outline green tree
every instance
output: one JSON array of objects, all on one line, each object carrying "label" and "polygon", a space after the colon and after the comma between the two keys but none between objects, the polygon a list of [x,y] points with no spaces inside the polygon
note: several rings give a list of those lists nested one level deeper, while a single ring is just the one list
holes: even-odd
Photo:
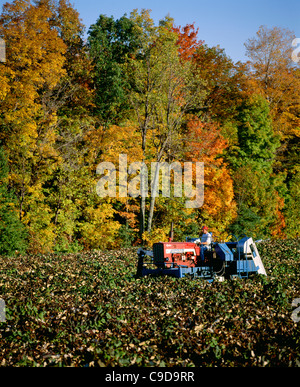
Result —
[{"label": "green tree", "polygon": [[235,196],[238,207],[238,217],[236,221],[232,226],[232,231],[237,234],[246,233],[250,233],[257,236],[269,236],[275,227],[276,221],[276,212],[278,197],[282,197],[282,182],[284,177],[279,175],[275,176],[273,172],[273,165],[277,149],[279,145],[278,137],[273,132],[268,103],[263,97],[254,95],[241,103],[237,119],[237,129],[238,143],[231,150],[228,157],[234,170],[234,184]]},{"label": "green tree", "polygon": [[299,237],[300,235],[300,177],[300,173],[299,171],[294,174],[288,185],[288,191],[286,195],[286,205],[284,209],[284,214],[286,218],[286,233],[287,237]]},{"label": "green tree", "polygon": [[137,46],[137,40],[136,31],[134,27],[134,22],[125,15],[115,21],[113,17],[108,17],[104,15],[100,15],[96,23],[91,25],[88,34],[88,44],[89,52],[94,64],[94,82],[96,90],[95,101],[95,113],[105,127],[108,123],[116,123],[118,117],[122,117],[123,110],[128,108],[125,90],[125,79],[122,70],[122,65],[128,55],[132,55],[136,50]]},{"label": "green tree", "polygon": [[25,227],[19,219],[16,209],[16,198],[12,192],[8,189],[8,175],[9,169],[7,159],[1,146],[0,149],[0,254],[7,255],[13,255],[17,252],[22,253],[26,252],[27,242],[27,233]]},{"label": "green tree", "polygon": [[236,119],[238,147],[233,147],[229,154],[232,165],[235,169],[246,164],[260,165],[268,169],[272,167],[274,160],[275,152],[279,145],[279,138],[274,134],[268,103],[264,98],[258,95],[254,95],[249,98],[244,99],[240,105]]}]

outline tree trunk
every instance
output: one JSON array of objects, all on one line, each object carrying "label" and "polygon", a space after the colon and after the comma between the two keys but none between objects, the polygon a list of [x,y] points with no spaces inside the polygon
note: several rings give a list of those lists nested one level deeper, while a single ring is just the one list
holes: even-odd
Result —
[{"label": "tree trunk", "polygon": [[[140,211],[140,237],[143,242],[143,234],[145,231],[145,219],[146,205],[146,201],[145,192],[144,194],[145,188],[144,184],[145,180],[143,179],[147,178],[143,170],[140,171],[141,175],[141,184],[140,188],[141,192]],[[143,163],[145,163],[145,157],[146,137],[146,130],[145,127],[142,133],[142,141],[143,159]]]},{"label": "tree trunk", "polygon": [[154,211],[156,195],[159,182],[159,163],[157,163],[156,166],[155,173],[153,181],[151,185],[151,198],[149,214],[148,221],[148,225],[147,230],[150,234],[152,227],[152,223]]},{"label": "tree trunk", "polygon": [[[145,230],[145,205],[146,203],[144,195],[141,195],[140,210],[140,236],[143,240],[143,234]],[[143,187],[141,186],[141,194],[143,192],[142,189]],[[141,178],[141,185],[142,185],[143,184]]]}]

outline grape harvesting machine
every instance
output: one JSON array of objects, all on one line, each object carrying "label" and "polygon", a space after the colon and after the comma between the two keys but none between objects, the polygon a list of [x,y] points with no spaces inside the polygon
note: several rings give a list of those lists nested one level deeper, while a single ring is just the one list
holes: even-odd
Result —
[{"label": "grape harvesting machine", "polygon": [[147,250],[143,248],[139,248],[138,253],[137,277],[149,275],[167,275],[179,278],[186,276],[208,280],[210,282],[217,280],[221,281],[225,279],[237,277],[242,278],[248,278],[251,274],[257,274],[267,275],[256,245],[251,237],[244,236],[240,239],[235,237],[236,241],[224,242],[211,242],[210,248],[204,253],[204,260],[201,260],[201,244],[199,238],[191,238],[187,237],[185,242],[173,242],[172,237],[170,237],[168,242],[163,242],[153,243],[153,250]]}]

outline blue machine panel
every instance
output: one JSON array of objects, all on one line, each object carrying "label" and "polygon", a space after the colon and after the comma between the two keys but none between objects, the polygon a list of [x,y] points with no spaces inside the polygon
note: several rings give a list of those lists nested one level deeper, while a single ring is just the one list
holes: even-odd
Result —
[{"label": "blue machine panel", "polygon": [[227,243],[218,243],[215,247],[215,251],[219,257],[221,259],[224,261],[233,261],[234,259],[234,258],[233,254],[229,248],[226,244]]},{"label": "blue machine panel", "polygon": [[169,275],[178,278],[182,278],[187,275],[193,275],[191,276],[207,279],[212,280],[212,275],[210,266],[198,268],[200,267],[185,267],[179,266],[181,267],[171,268],[164,268],[152,269],[142,268],[142,274],[143,276],[148,275]]},{"label": "blue machine panel", "polygon": [[237,273],[246,272],[250,273],[253,272],[257,272],[259,268],[259,267],[256,266],[252,259],[250,260],[245,260],[237,261]]}]

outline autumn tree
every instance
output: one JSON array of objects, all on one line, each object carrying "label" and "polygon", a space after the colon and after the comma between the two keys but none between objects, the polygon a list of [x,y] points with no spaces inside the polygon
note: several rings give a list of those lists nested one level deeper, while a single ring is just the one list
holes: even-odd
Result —
[{"label": "autumn tree", "polygon": [[187,160],[204,162],[204,203],[202,207],[197,210],[197,217],[199,222],[207,224],[216,236],[224,235],[233,221],[236,217],[236,204],[234,199],[233,182],[228,165],[225,162],[223,156],[228,144],[227,140],[223,137],[219,126],[213,123],[203,123],[198,118],[194,118],[188,121],[187,129],[188,128],[186,139],[186,156]]},{"label": "autumn tree", "polygon": [[292,50],[291,43],[295,37],[294,33],[286,29],[277,27],[269,28],[261,25],[256,34],[256,37],[248,39],[245,44],[246,50],[246,54],[250,59],[250,69],[259,89],[263,92],[265,97],[270,104],[271,111],[277,109],[278,105],[282,102],[283,92],[290,92],[289,87],[293,82],[292,72],[289,71],[293,69],[294,65],[291,58]]},{"label": "autumn tree", "polygon": [[[86,133],[94,128],[95,122],[92,113],[94,102],[94,93],[92,80],[93,76],[93,66],[89,57],[87,48],[84,42],[85,27],[80,19],[79,14],[72,6],[68,0],[59,0],[55,9],[53,20],[53,24],[66,47],[64,67],[65,73],[56,86],[48,95],[48,102],[51,108],[56,111],[57,117],[55,128],[57,135],[55,143],[55,148],[59,155],[59,162],[56,167],[45,187],[48,193],[47,200],[51,207],[55,236],[55,249],[59,251],[70,251],[89,246],[89,240],[86,223],[92,223],[93,211],[98,212],[99,199],[96,195],[91,199],[92,186],[94,179],[96,159],[90,160],[87,156],[92,153],[91,146],[85,139]],[[91,208],[89,214],[85,210],[88,202]],[[93,240],[93,247],[97,243]],[[81,227],[77,227],[80,222]]]},{"label": "autumn tree", "polygon": [[[87,47],[84,41],[85,26],[83,24],[78,12],[72,6],[69,0],[59,0],[56,8],[53,22],[58,32],[59,36],[63,41],[66,46],[64,68],[66,71],[65,75],[59,84],[55,93],[61,99],[56,98],[56,103],[60,102],[60,116],[62,113],[83,118],[86,116],[92,108],[94,103],[93,82],[93,68]],[[68,108],[73,113],[68,114]]]},{"label": "autumn tree", "polygon": [[193,25],[188,25],[183,28],[174,28],[179,38],[177,42],[179,49],[181,60],[193,61],[193,73],[202,80],[203,97],[202,104],[195,109],[191,109],[189,118],[184,136],[185,140],[186,156],[188,160],[204,162],[204,178],[205,186],[203,206],[196,211],[198,222],[207,223],[216,235],[223,235],[236,217],[236,204],[234,199],[233,182],[229,166],[225,161],[228,146],[233,143],[236,130],[230,123],[235,113],[236,105],[241,97],[240,85],[244,82],[241,72],[226,55],[223,49],[215,47],[210,48],[197,38],[198,31]]},{"label": "autumn tree", "polygon": [[195,60],[195,58],[200,47],[203,45],[204,41],[198,39],[198,33],[199,29],[200,28],[196,29],[194,24],[188,24],[182,28],[181,26],[177,27],[173,24],[172,30],[177,34],[177,40],[176,44],[178,47],[178,52],[180,56],[181,61],[191,61]]},{"label": "autumn tree", "polygon": [[222,126],[222,132],[231,143],[233,133],[231,131],[231,123],[234,121],[238,106],[242,99],[252,94],[252,92],[249,88],[248,79],[245,65],[239,62],[235,63],[227,56],[225,50],[218,47],[208,47],[205,43],[196,49],[194,56],[194,60],[196,64],[196,70],[199,75],[204,81],[203,85],[206,95],[201,112],[202,120],[209,121],[213,120]]},{"label": "autumn tree", "polygon": [[45,109],[44,96],[54,89],[65,72],[63,68],[64,63],[65,45],[58,35],[57,31],[49,21],[53,17],[52,3],[44,1],[37,2],[33,6],[29,0],[16,0],[11,3],[6,3],[3,7],[3,12],[0,18],[0,32],[6,42],[7,50],[7,62],[1,68],[1,73],[6,77],[9,91],[0,102],[1,116],[1,130],[3,145],[7,152],[10,165],[10,183],[13,187],[18,199],[19,217],[26,225],[30,233],[32,246],[47,250],[52,247],[53,231],[51,224],[51,212],[42,189],[43,184],[48,178],[58,160],[58,154],[54,147],[56,137],[55,124],[57,119],[55,111]]},{"label": "autumn tree", "polygon": [[249,58],[250,74],[255,91],[263,95],[269,103],[270,111],[273,121],[274,129],[280,136],[281,146],[277,154],[276,167],[277,171],[288,173],[288,178],[292,177],[294,166],[300,164],[292,154],[299,152],[300,121],[300,69],[296,66],[292,60],[292,42],[295,36],[294,33],[286,29],[275,27],[270,29],[265,26],[261,26],[255,37],[250,39],[245,43],[246,49],[246,54]]},{"label": "autumn tree", "polygon": [[[193,107],[200,104],[203,97],[201,86],[201,80],[192,73],[192,61],[182,61],[177,46],[178,35],[172,28],[173,20],[168,18],[160,22],[159,26],[155,26],[148,11],[144,10],[139,15],[136,11],[132,12],[131,17],[135,24],[138,32],[140,49],[138,55],[134,58],[129,58],[125,65],[129,85],[128,96],[132,106],[138,128],[141,134],[141,146],[143,154],[143,161],[151,160],[159,163],[165,160],[171,161],[177,158],[181,141],[180,136],[181,127],[185,119],[185,114]],[[151,232],[156,196],[151,195],[150,206],[147,224],[147,233]],[[141,202],[141,235],[145,229],[145,199],[142,195]],[[157,164],[153,179],[153,185],[157,186],[159,179],[159,164]]]},{"label": "autumn tree", "polygon": [[281,174],[285,188],[284,201],[282,205],[281,213],[286,214],[286,224],[289,225],[288,218],[292,219],[289,229],[289,235],[297,235],[292,231],[297,229],[296,223],[299,222],[299,215],[291,215],[291,208],[295,207],[297,200],[293,193],[291,196],[288,192],[295,192],[295,187],[294,183],[297,179],[299,168],[300,106],[300,72],[299,67],[292,60],[292,42],[295,36],[293,32],[279,27],[269,28],[265,26],[261,26],[255,37],[250,39],[245,43],[246,49],[246,54],[249,56],[250,76],[254,90],[264,96],[268,102],[275,132],[279,135],[280,141],[280,146],[277,151],[274,166],[277,175]]}]

